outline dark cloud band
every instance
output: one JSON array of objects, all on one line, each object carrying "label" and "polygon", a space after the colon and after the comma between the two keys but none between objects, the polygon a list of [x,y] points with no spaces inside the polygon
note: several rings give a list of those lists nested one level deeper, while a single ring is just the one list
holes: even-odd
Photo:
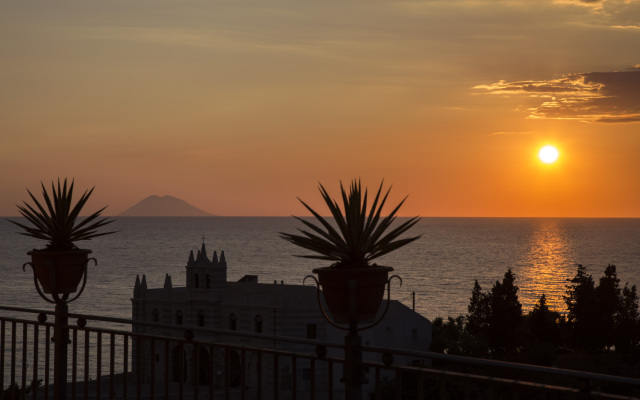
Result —
[{"label": "dark cloud band", "polygon": [[496,94],[520,94],[541,97],[544,101],[530,113],[529,118],[550,119],[574,119],[588,121],[615,123],[640,122],[640,65],[636,65],[627,71],[577,73],[568,75],[558,79],[543,81],[521,81],[509,82],[501,81],[487,85],[478,85],[473,88]]}]

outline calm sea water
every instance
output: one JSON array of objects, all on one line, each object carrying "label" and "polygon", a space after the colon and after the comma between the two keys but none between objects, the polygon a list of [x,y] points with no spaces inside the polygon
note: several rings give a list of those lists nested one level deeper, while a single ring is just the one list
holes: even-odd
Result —
[{"label": "calm sea water", "polygon": [[[392,285],[392,298],[399,300],[411,307],[414,293],[416,310],[428,318],[465,314],[474,281],[478,280],[484,289],[489,289],[510,268],[515,272],[524,310],[530,310],[541,294],[545,292],[551,306],[562,311],[566,281],[575,275],[576,264],[584,264],[597,281],[609,263],[616,264],[621,283],[640,285],[640,219],[452,218],[423,218],[413,230],[413,234],[421,234],[423,238],[379,260],[379,264],[392,266],[404,282]],[[146,274],[149,287],[162,287],[166,272],[171,275],[174,286],[185,286],[184,270],[190,250],[198,251],[204,239],[209,256],[224,251],[228,266],[228,280],[237,280],[247,274],[258,275],[261,283],[281,282],[299,285],[312,268],[326,265],[321,261],[307,260],[292,256],[304,252],[279,237],[278,232],[293,232],[301,225],[291,217],[264,218],[246,217],[208,217],[204,218],[121,218],[111,225],[119,233],[82,243],[82,247],[91,248],[98,261],[97,267],[90,266],[87,286],[83,295],[70,306],[70,311],[126,318],[131,316],[131,298],[136,275]],[[21,266],[30,259],[25,253],[33,248],[43,248],[42,242],[16,234],[17,228],[2,218],[0,224],[0,276],[2,280],[0,304],[43,309],[53,308],[39,297],[33,285],[33,278],[30,268],[24,273]]]}]

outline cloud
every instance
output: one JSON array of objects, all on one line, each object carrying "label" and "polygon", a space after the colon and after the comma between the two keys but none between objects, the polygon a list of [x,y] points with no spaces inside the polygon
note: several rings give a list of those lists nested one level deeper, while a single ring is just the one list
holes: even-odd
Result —
[{"label": "cloud", "polygon": [[474,89],[483,90],[489,93],[505,95],[525,95],[530,97],[541,98],[541,104],[532,109],[528,118],[535,119],[572,119],[593,122],[620,123],[640,122],[640,63],[624,71],[573,73],[554,80],[532,81],[517,81],[511,82],[501,81],[487,85],[476,85]]},{"label": "cloud", "polygon": [[[635,29],[640,27],[639,21],[640,13],[640,2],[633,0],[552,0],[554,4],[569,11],[575,12],[577,7],[587,10],[594,18],[581,21],[590,24],[607,26],[615,28],[620,28]],[[584,14],[579,16],[584,19]]]},{"label": "cloud", "polygon": [[556,4],[568,4],[585,6],[594,8],[595,9],[601,9],[602,5],[602,3],[606,1],[607,0],[554,0],[555,5]]},{"label": "cloud", "polygon": [[530,131],[499,131],[497,132],[493,132],[490,134],[495,135],[526,135],[534,133]]}]

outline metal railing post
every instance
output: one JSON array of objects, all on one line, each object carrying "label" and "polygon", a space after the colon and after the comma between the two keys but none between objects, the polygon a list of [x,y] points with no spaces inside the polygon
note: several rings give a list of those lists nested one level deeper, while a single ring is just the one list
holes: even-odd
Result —
[{"label": "metal railing post", "polygon": [[[67,313],[68,305],[61,301],[55,312],[0,306],[0,385],[9,395],[27,397],[36,399],[111,398],[230,398],[288,398],[342,398],[344,389],[346,399],[366,399],[368,395],[366,368],[373,368],[370,379],[375,379],[375,397],[447,398],[454,396],[466,399],[479,396],[491,398],[503,394],[510,398],[536,395],[540,398],[577,398],[610,399],[637,398],[640,379],[453,355],[369,346],[360,342],[366,341],[352,332],[344,343],[326,342],[290,337],[265,337],[249,332],[228,331],[192,327],[210,334],[205,340],[189,341],[164,334],[140,334],[114,327],[86,326],[85,320],[178,329],[176,325]],[[207,394],[194,384],[203,383],[205,369],[210,383],[215,383],[218,372],[226,384],[221,388],[210,386]],[[252,346],[239,343],[253,337],[261,343],[275,339],[283,343],[282,348]],[[1,311],[39,313],[37,320],[1,315]],[[343,383],[334,391],[334,365],[344,365]],[[299,383],[311,377],[311,393],[302,393]],[[257,380],[254,385],[252,370],[246,369],[251,363],[256,353]],[[189,377],[179,392],[180,381],[173,383],[169,377],[181,375]],[[183,359],[180,347],[194,348],[194,356]],[[230,336],[229,341],[213,341],[213,334]],[[107,370],[109,382],[100,380],[103,368]],[[96,384],[89,372],[95,360]],[[171,345],[175,345],[177,358],[171,362]],[[55,323],[46,323],[46,315],[56,315]],[[315,351],[301,351],[303,346],[315,346]],[[39,376],[43,375],[44,387],[38,388]],[[84,355],[84,370],[81,354],[77,354],[79,344]],[[29,357],[33,359],[32,379],[28,374],[31,368]],[[129,371],[138,373],[135,379],[126,375]],[[147,359],[146,347],[142,343],[149,343],[150,351]],[[374,354],[381,355],[381,361],[372,360]],[[68,323],[77,317],[77,326]],[[318,362],[327,367],[318,371]],[[237,378],[244,387],[236,388]],[[427,360],[439,361],[433,367]],[[104,358],[108,359],[109,366],[103,366]],[[76,374],[84,379],[76,383]],[[141,384],[148,378],[149,386]]]},{"label": "metal railing post", "polygon": [[362,349],[361,351],[362,339],[358,333],[357,324],[357,281],[353,279],[348,281],[349,301],[349,331],[345,338],[344,382],[346,398],[356,400],[362,400],[362,385],[364,378],[361,364],[362,360]]},{"label": "metal railing post", "polygon": [[68,307],[66,302],[58,302],[55,307],[54,344],[54,400],[65,400],[67,397],[67,346],[69,342],[68,317]]},{"label": "metal railing post", "polygon": [[[56,266],[53,258],[46,261],[46,267],[48,271],[50,290],[46,291],[41,286],[34,265],[30,262],[23,264],[23,271],[28,264],[33,268],[34,285],[40,297],[47,302],[55,305],[54,340],[54,400],[66,400],[67,396],[67,346],[70,342],[69,339],[68,316],[68,303],[76,300],[83,292],[85,288],[87,279],[87,270],[88,262],[93,261],[97,266],[97,260],[94,258],[88,258],[84,261],[81,286],[78,290],[74,289],[70,292],[58,291],[58,284]],[[87,254],[92,252],[89,250],[85,250]],[[72,292],[74,295],[70,298]],[[75,368],[75,359],[73,366]],[[46,295],[49,294],[51,298]],[[75,381],[74,386],[75,391]]]},{"label": "metal railing post", "polygon": [[383,309],[381,315],[376,317],[372,323],[363,327],[358,328],[358,280],[354,278],[347,280],[348,299],[348,328],[345,328],[337,323],[328,315],[323,306],[320,296],[320,283],[314,276],[308,275],[305,279],[309,278],[314,280],[317,288],[318,304],[325,319],[333,326],[339,329],[347,330],[348,334],[345,337],[345,351],[343,367],[343,376],[342,380],[345,386],[345,396],[347,399],[362,400],[363,396],[362,392],[363,388],[363,384],[368,382],[365,376],[365,371],[362,356],[362,340],[358,333],[361,330],[369,329],[379,324],[385,317],[389,308],[390,300],[390,283],[392,279],[396,278],[402,281],[400,277],[396,275],[389,277],[386,282],[387,292],[387,298],[386,305]]}]

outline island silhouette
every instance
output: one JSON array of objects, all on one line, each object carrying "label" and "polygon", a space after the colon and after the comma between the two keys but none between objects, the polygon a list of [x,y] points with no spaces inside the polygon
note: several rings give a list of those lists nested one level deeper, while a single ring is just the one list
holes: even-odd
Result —
[{"label": "island silhouette", "polygon": [[181,199],[167,195],[163,196],[151,195],[116,216],[121,217],[191,217],[214,216],[215,215],[202,210],[192,205]]}]

